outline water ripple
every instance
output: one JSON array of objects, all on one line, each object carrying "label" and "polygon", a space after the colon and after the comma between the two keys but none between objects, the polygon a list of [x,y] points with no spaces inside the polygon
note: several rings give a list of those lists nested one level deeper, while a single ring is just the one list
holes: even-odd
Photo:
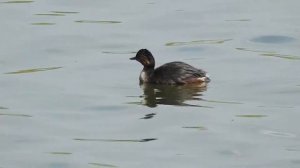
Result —
[{"label": "water ripple", "polygon": [[87,164],[99,167],[104,167],[113,168],[117,168],[117,166],[109,164],[105,164],[101,163],[92,162]]},{"label": "water ripple", "polygon": [[278,137],[288,138],[292,138],[296,137],[296,135],[292,133],[282,132],[276,131],[266,130],[262,130],[261,133],[266,135]]},{"label": "water ripple", "polygon": [[295,41],[296,39],[292,37],[287,36],[273,35],[268,35],[264,36],[260,36],[252,39],[251,41],[255,42],[266,43],[285,43]]},{"label": "water ripple", "polygon": [[169,42],[164,45],[169,46],[182,46],[189,45],[204,44],[221,44],[225,42],[233,40],[234,39],[209,39],[207,40],[197,40],[185,42]]}]

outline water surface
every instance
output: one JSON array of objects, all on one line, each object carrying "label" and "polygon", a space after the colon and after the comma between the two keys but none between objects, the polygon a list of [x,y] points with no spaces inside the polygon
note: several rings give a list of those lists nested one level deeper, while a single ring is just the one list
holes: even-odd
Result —
[{"label": "water surface", "polygon": [[[0,4],[1,37],[0,54],[0,168],[39,167],[51,168],[112,167],[124,168],[183,167],[196,168],[200,167],[211,168],[229,167],[238,168],[298,168],[300,155],[299,105],[300,95],[300,43],[299,34],[300,23],[299,0],[276,1],[268,0],[255,2],[247,0],[241,2],[236,0],[222,1],[217,0],[163,1],[126,0],[102,1],[37,0],[33,1],[15,1],[3,0]],[[206,87],[192,86],[159,86],[155,85],[139,86],[138,76],[142,68],[138,62],[128,60],[141,48],[148,48],[155,57],[157,66],[170,61],[183,61],[208,71],[212,80]]]}]

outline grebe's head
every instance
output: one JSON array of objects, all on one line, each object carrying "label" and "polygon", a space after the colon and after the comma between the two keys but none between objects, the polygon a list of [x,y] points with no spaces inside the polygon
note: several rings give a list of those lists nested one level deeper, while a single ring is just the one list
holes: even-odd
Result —
[{"label": "grebe's head", "polygon": [[130,60],[135,60],[141,63],[144,67],[153,68],[154,68],[155,64],[155,61],[153,56],[149,50],[145,49],[140,49],[137,53],[135,57],[130,58]]}]

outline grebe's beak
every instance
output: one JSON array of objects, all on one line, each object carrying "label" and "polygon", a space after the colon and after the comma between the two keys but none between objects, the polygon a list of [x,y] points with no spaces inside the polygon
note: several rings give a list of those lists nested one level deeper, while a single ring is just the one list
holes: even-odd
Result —
[{"label": "grebe's beak", "polygon": [[131,60],[136,60],[136,57],[132,57],[132,58],[129,59]]}]

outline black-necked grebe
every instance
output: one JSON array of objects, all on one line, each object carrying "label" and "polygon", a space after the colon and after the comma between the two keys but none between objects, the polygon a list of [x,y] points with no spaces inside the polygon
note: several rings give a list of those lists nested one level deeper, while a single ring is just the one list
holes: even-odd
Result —
[{"label": "black-necked grebe", "polygon": [[210,80],[207,74],[204,70],[198,69],[190,65],[183,62],[177,62],[179,61],[167,63],[155,69],[154,70],[155,65],[155,61],[153,56],[152,56],[151,52],[146,49],[140,49],[137,53],[135,57],[129,58],[132,60],[136,60],[141,63],[144,67],[140,75],[139,79],[141,84],[143,83],[166,84],[181,84],[200,83],[209,82]]}]

